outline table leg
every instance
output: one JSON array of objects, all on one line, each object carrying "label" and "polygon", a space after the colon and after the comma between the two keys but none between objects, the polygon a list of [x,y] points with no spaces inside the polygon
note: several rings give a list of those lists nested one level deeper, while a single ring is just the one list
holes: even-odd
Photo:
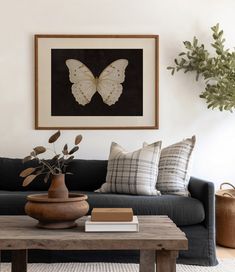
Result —
[{"label": "table leg", "polygon": [[140,259],[139,272],[155,272],[155,250],[140,250]]},{"label": "table leg", "polygon": [[176,272],[176,259],[178,256],[178,251],[170,251],[160,250],[156,252],[156,271],[159,272]]},{"label": "table leg", "polygon": [[27,250],[25,249],[21,250],[12,250],[12,260],[11,271],[14,272],[27,272]]}]

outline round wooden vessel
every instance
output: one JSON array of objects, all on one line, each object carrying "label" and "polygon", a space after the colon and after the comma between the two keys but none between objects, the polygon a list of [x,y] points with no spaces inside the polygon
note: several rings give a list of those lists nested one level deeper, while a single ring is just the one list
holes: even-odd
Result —
[{"label": "round wooden vessel", "polygon": [[89,206],[87,202],[87,195],[76,194],[70,193],[68,198],[48,198],[48,194],[36,194],[27,196],[28,201],[25,206],[25,210],[26,214],[38,220],[39,222],[36,226],[40,228],[53,229],[62,229],[75,227],[76,225],[75,221],[79,218],[87,214],[88,210],[89,210]]}]

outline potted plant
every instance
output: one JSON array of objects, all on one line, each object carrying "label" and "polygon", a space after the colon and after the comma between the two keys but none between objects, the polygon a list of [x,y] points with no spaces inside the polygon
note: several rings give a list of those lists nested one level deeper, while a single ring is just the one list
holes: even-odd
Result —
[{"label": "potted plant", "polygon": [[[70,151],[67,144],[65,144],[61,153],[56,153],[55,143],[62,133],[58,131],[49,138],[48,142],[53,145],[53,148],[46,148],[43,146],[36,146],[30,154],[23,159],[23,162],[25,162],[33,160],[37,162],[37,167],[30,167],[24,170],[19,175],[24,178],[23,186],[29,185],[34,179],[40,175],[44,175],[44,182],[48,182],[50,180],[51,184],[48,190],[48,194],[36,194],[27,196],[28,203],[26,203],[25,210],[26,214],[38,220],[39,222],[37,226],[43,228],[57,229],[64,228],[70,228],[76,226],[75,220],[84,215],[88,212],[89,206],[86,201],[87,197],[86,195],[76,194],[69,193],[65,183],[65,174],[73,174],[67,172],[67,167],[74,158],[74,153],[80,148],[78,146],[82,139],[81,135],[75,136],[75,145]],[[47,152],[51,152],[53,154],[51,160],[42,158],[41,155]]]}]

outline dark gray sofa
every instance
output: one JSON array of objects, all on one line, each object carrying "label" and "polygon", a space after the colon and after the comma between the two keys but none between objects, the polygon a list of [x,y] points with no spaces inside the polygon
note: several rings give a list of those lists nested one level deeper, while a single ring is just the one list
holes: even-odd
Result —
[{"label": "dark gray sofa", "polygon": [[[131,207],[136,215],[168,215],[186,234],[189,241],[189,250],[180,252],[178,263],[203,265],[212,266],[217,264],[215,252],[214,191],[214,187],[213,183],[208,182],[191,177],[189,185],[189,189],[191,197],[176,196],[172,195],[152,196],[122,195],[124,194],[105,194],[95,193],[94,190],[98,189],[105,180],[107,165],[107,161],[99,160],[74,160],[70,165],[68,171],[74,174],[66,176],[66,184],[70,191],[82,192],[88,195],[88,200],[90,207],[90,212],[93,207]],[[26,167],[34,165],[34,161],[23,165],[20,159],[0,158],[0,215],[23,215],[27,195],[35,193],[44,192],[48,189],[49,184],[45,184],[40,177],[27,187],[22,187],[22,181],[18,174]],[[135,251],[106,251],[100,252],[88,251],[50,251],[32,250],[29,254],[29,261],[34,262],[84,262],[91,261],[95,262],[99,261],[114,262],[138,262],[139,252]],[[3,252],[2,257],[3,261],[9,259],[9,252]]]}]

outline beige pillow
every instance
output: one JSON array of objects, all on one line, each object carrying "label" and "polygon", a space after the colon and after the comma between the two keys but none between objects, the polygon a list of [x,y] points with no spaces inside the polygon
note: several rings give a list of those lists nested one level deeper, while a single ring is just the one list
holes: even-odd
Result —
[{"label": "beige pillow", "polygon": [[192,135],[192,138],[188,138],[179,142],[162,149],[161,152],[159,164],[159,168],[156,187],[162,194],[170,194],[187,196],[189,195],[188,186],[189,181],[191,173],[192,163],[192,158],[194,147],[195,147],[196,137]]},{"label": "beige pillow", "polygon": [[106,181],[97,192],[107,193],[109,192],[116,193],[130,194],[143,195],[159,195],[160,193],[156,189],[156,183],[158,172],[158,165],[160,156],[161,146],[161,142],[156,142],[156,143],[149,145],[138,150],[132,152],[128,152],[116,143],[112,143],[108,163]]}]

